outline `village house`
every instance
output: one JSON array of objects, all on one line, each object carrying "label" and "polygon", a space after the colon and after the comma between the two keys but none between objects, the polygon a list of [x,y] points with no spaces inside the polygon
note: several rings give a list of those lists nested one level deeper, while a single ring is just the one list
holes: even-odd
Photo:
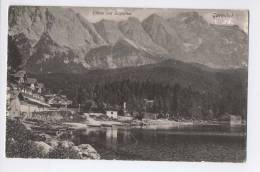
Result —
[{"label": "village house", "polygon": [[[7,117],[12,118],[18,117],[26,119],[26,118],[51,121],[58,121],[70,114],[70,116],[75,113],[66,107],[72,104],[72,101],[69,100],[66,95],[59,95],[55,94],[51,95],[44,95],[45,89],[44,84],[39,82],[34,78],[28,78],[25,71],[20,71],[16,73],[8,75],[7,99]],[[59,106],[58,108],[54,106]],[[62,108],[65,107],[65,109]]]},{"label": "village house", "polygon": [[20,70],[22,71],[19,71],[13,75],[15,79],[16,79],[18,84],[22,84],[25,83],[26,77],[26,71]]},{"label": "village house", "polygon": [[117,111],[109,110],[107,111],[106,112],[106,116],[109,118],[113,119],[117,119],[118,117],[118,112]]},{"label": "village house", "polygon": [[53,94],[51,95],[46,95],[45,98],[47,99],[47,103],[51,105],[53,107],[66,107],[72,104],[72,101],[68,99],[66,95],[61,95]]},{"label": "village house", "polygon": [[37,79],[33,78],[27,78],[26,83],[27,85],[28,83],[28,85],[32,90],[33,91],[36,89]]},{"label": "village house", "polygon": [[27,86],[21,88],[21,93],[24,98],[24,99],[28,100],[32,102],[36,102],[42,104],[46,104],[45,99],[41,94],[43,89],[44,89],[44,85],[41,83],[36,84],[37,82],[37,80],[33,78],[29,79],[28,81],[28,79],[26,80]]},{"label": "village house", "polygon": [[49,109],[50,105],[46,103],[43,97],[41,97],[35,96],[31,97],[25,94],[20,94],[19,97],[21,109],[21,113],[24,113],[29,115],[33,112],[47,111]]},{"label": "village house", "polygon": [[8,114],[7,115],[11,117],[20,117],[24,115],[30,115],[34,112],[45,111],[50,107],[50,105],[46,103],[44,98],[41,94],[41,90],[42,90],[44,86],[43,84],[39,84],[39,86],[37,86],[37,79],[33,78],[27,78],[26,73],[25,71],[19,71],[15,74],[10,74],[11,79],[8,83],[9,87],[8,91],[7,96]]},{"label": "village house", "polygon": [[23,117],[21,116],[26,115],[26,117],[28,117],[34,112],[47,111],[50,106],[42,100],[33,98],[34,97],[29,97],[18,90],[12,89],[14,90],[10,90],[10,92],[7,97],[7,99],[10,99],[7,102],[7,109],[8,111],[7,116],[9,116],[10,118],[19,117]]},{"label": "village house", "polygon": [[240,116],[226,113],[224,114],[220,117],[220,121],[228,124],[231,126],[243,125],[242,124],[242,117]]},{"label": "village house", "polygon": [[242,123],[242,117],[240,116],[230,115],[230,125],[233,126],[241,125]]},{"label": "village house", "polygon": [[37,92],[40,94],[42,94],[44,90],[44,84],[42,83],[38,83],[37,86]]}]

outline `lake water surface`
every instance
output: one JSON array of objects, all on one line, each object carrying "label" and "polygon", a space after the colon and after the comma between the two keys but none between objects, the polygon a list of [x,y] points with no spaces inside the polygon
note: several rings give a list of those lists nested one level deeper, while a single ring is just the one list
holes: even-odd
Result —
[{"label": "lake water surface", "polygon": [[164,129],[148,128],[115,127],[90,127],[84,132],[78,135],[75,139],[75,144],[91,144],[100,154],[102,159],[135,160],[178,161],[202,161],[225,162],[243,162],[246,158],[246,144],[245,127],[215,126],[187,126],[185,127],[181,127]]}]

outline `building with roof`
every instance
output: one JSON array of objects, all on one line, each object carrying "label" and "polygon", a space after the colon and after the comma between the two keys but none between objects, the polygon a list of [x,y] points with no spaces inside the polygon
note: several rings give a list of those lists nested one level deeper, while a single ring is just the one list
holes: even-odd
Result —
[{"label": "building with roof", "polygon": [[36,89],[37,79],[33,78],[27,78],[26,80],[26,84],[34,91]]},{"label": "building with roof", "polygon": [[230,115],[230,125],[233,126],[241,125],[242,123],[242,117],[240,116]]},{"label": "building with roof", "polygon": [[37,92],[40,94],[43,93],[44,89],[45,88],[43,83],[38,83],[36,87],[37,88]]},{"label": "building with roof", "polygon": [[32,118],[33,113],[41,116],[44,112],[57,112],[62,110],[60,109],[51,110],[51,106],[57,105],[60,107],[66,107],[66,114],[68,111],[67,106],[72,104],[72,101],[69,100],[66,95],[58,95],[56,94],[43,96],[45,91],[45,87],[43,83],[38,82],[36,78],[28,78],[25,71],[19,71],[14,74],[8,74],[7,95],[7,116],[12,118],[17,117],[28,118]]},{"label": "building with roof", "polygon": [[20,93],[20,98],[19,96],[20,104],[20,110],[22,114],[26,114],[28,116],[32,115],[33,112],[38,112],[45,111],[49,110],[50,106],[48,103],[46,103],[44,98],[38,94],[29,95],[29,94]]},{"label": "building with roof", "polygon": [[243,125],[242,124],[242,116],[232,114],[226,113],[222,115],[219,120],[224,123],[229,124],[231,126]]},{"label": "building with roof", "polygon": [[117,119],[118,117],[118,112],[113,110],[107,110],[106,112],[106,116],[109,118],[113,119]]},{"label": "building with roof", "polygon": [[45,96],[47,100],[47,103],[54,107],[66,107],[72,104],[72,101],[68,99],[66,95],[62,95],[52,94],[54,95],[49,95]]},{"label": "building with roof", "polygon": [[26,72],[27,71],[21,70],[19,71],[13,75],[16,80],[17,80],[18,84],[21,84],[25,82],[26,76]]}]

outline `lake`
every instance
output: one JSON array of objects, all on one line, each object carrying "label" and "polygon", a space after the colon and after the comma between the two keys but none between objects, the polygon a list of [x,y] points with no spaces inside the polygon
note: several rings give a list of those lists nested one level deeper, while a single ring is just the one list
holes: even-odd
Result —
[{"label": "lake", "polygon": [[217,126],[213,126],[189,126],[163,129],[153,128],[143,128],[121,127],[89,127],[87,130],[76,136],[74,140],[75,144],[91,144],[99,153],[102,159],[113,160],[111,159],[124,160],[140,160],[163,161],[201,161],[224,162],[243,162],[246,158],[246,131],[244,127]]}]

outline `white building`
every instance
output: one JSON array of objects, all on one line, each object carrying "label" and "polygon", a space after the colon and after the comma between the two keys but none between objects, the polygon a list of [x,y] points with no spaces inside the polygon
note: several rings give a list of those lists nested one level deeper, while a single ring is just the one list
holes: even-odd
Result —
[{"label": "white building", "polygon": [[118,112],[116,111],[106,111],[106,116],[113,119],[117,119],[118,117]]},{"label": "white building", "polygon": [[242,117],[240,116],[230,115],[230,125],[233,126],[241,125],[242,123]]}]

